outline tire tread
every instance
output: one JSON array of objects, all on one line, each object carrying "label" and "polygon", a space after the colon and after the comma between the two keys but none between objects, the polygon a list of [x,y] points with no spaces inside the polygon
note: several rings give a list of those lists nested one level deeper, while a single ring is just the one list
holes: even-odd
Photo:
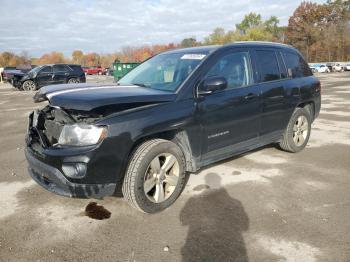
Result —
[{"label": "tire tread", "polygon": [[[280,148],[285,151],[293,153],[297,152],[297,150],[291,145],[291,141],[289,137],[289,132],[292,132],[289,130],[292,130],[294,125],[294,119],[296,114],[300,111],[306,111],[304,112],[308,114],[308,119],[310,122],[311,115],[309,111],[309,110],[306,109],[301,107],[299,107],[295,109],[288,123],[287,127],[284,132],[282,139],[279,143]],[[308,131],[311,132],[311,130]]]},{"label": "tire tread", "polygon": [[159,144],[170,141],[162,139],[152,139],[143,143],[137,147],[132,154],[124,179],[122,190],[124,197],[128,202],[131,206],[144,213],[146,213],[138,204],[135,197],[136,194],[135,189],[135,182],[137,174],[138,169],[141,164],[144,157],[151,149]]}]

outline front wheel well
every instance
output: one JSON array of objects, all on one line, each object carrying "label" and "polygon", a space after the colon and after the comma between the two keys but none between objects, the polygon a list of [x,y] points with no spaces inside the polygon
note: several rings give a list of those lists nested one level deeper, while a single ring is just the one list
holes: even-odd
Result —
[{"label": "front wheel well", "polygon": [[138,148],[138,146],[148,140],[155,139],[164,139],[172,142],[178,145],[181,149],[184,155],[186,162],[186,171],[190,172],[194,172],[197,171],[197,166],[195,160],[193,159],[191,145],[190,145],[188,136],[186,131],[182,130],[171,130],[167,131],[164,131],[140,138],[135,142],[129,154],[128,160],[134,151]]}]

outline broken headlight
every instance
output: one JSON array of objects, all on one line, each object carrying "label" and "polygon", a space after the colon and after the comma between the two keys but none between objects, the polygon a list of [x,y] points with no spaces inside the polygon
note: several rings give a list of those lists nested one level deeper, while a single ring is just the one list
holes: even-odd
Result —
[{"label": "broken headlight", "polygon": [[58,140],[58,145],[84,146],[93,145],[98,143],[104,139],[107,135],[107,131],[106,127],[102,127],[93,125],[87,125],[76,124],[72,125],[65,125],[62,130],[62,131]]}]

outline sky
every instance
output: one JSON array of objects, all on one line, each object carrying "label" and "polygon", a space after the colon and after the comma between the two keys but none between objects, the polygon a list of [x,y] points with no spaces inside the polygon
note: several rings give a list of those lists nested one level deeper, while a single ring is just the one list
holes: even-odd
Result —
[{"label": "sky", "polygon": [[[243,19],[244,15],[250,12],[260,13],[264,19],[274,15],[278,17],[281,25],[287,25],[289,17],[302,0],[205,0],[131,0],[127,1],[121,0],[26,0],[0,0],[0,52],[7,51],[18,53],[25,51],[32,56],[40,56],[44,53],[55,51],[62,52],[66,55],[70,55],[72,51],[77,49],[87,52],[109,53],[117,51],[126,46],[138,46],[154,44],[177,43],[187,37],[195,37],[200,41],[215,28],[220,27],[230,30]],[[326,0],[313,0],[313,2],[324,3]]]}]

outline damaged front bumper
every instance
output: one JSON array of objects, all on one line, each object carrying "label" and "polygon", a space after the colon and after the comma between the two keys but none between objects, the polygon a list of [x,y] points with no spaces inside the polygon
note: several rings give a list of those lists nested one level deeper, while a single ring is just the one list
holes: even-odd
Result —
[{"label": "damaged front bumper", "polygon": [[83,184],[70,182],[63,174],[61,171],[51,166],[44,163],[36,158],[34,152],[30,148],[26,148],[25,155],[29,165],[28,167],[28,171],[31,177],[40,185],[49,191],[59,195],[70,197],[93,198],[101,198],[105,196],[112,195],[115,193],[116,184]]},{"label": "damaged front bumper", "polygon": [[[59,129],[59,126],[46,126],[45,114],[42,110],[40,113],[32,112],[29,117],[29,121],[28,132],[26,136],[26,145],[25,154],[28,164],[28,170],[31,177],[40,185],[49,191],[60,195],[70,197],[93,198],[101,198],[115,193],[116,186],[115,179],[113,178],[112,167],[108,168],[110,160],[104,156],[105,147],[101,144],[92,146],[65,148],[55,148],[51,143],[56,140],[59,132],[55,134],[55,130]],[[105,175],[101,176],[99,171],[103,167],[107,167]],[[55,138],[50,137],[50,133],[54,133]]]}]

